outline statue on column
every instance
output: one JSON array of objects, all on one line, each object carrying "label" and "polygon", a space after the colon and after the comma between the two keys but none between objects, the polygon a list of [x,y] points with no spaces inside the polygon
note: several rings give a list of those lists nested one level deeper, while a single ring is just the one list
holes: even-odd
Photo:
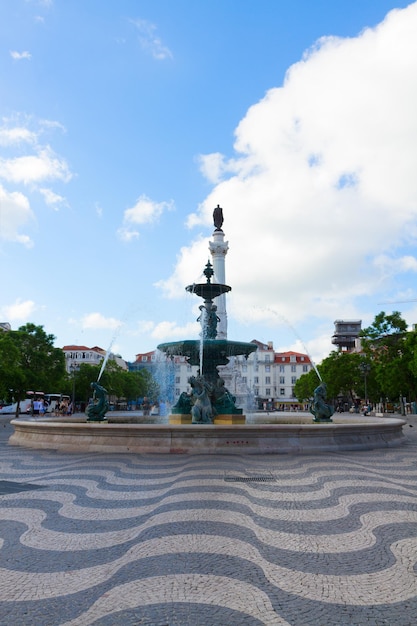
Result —
[{"label": "statue on column", "polygon": [[215,229],[218,231],[222,230],[223,220],[224,222],[223,216],[223,212],[222,208],[218,205],[217,206],[213,212],[213,218]]}]

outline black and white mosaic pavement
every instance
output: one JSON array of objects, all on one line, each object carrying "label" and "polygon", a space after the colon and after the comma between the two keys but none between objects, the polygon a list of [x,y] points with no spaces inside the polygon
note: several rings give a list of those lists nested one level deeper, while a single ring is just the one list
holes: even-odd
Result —
[{"label": "black and white mosaic pavement", "polygon": [[0,444],[0,625],[12,626],[154,625],[158,626],[239,625],[344,626],[361,625],[412,626],[417,621],[417,420],[404,427],[408,442],[395,449],[302,456],[103,455],[99,454],[67,455],[50,451],[32,451],[8,446],[5,438]]}]

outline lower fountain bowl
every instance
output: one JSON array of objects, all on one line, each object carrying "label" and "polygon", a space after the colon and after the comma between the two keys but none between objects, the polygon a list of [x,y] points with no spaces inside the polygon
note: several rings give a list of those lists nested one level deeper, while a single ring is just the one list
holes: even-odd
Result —
[{"label": "lower fountain bowl", "polygon": [[38,449],[49,449],[78,454],[88,452],[106,453],[217,454],[303,454],[335,451],[363,450],[399,446],[406,440],[401,429],[406,422],[397,418],[357,417],[333,417],[332,423],[318,424],[312,423],[312,416],[307,414],[285,415],[281,418],[273,418],[274,423],[254,423],[226,425],[152,424],[141,423],[86,422],[84,417],[37,419],[18,418],[12,421],[14,432],[9,441],[9,445]]}]

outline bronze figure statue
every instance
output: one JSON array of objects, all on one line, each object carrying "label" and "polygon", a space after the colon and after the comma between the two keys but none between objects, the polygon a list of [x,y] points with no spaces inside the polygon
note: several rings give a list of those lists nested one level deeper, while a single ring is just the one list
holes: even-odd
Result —
[{"label": "bronze figure statue", "polygon": [[222,230],[223,220],[224,222],[223,216],[223,212],[222,208],[218,205],[217,206],[213,212],[213,218],[215,229],[218,231]]},{"label": "bronze figure statue", "polygon": [[334,408],[330,405],[326,403],[327,388],[325,383],[323,381],[314,391],[314,399],[312,404],[310,408],[310,411],[314,416],[313,422],[332,422],[331,417],[334,412]]},{"label": "bronze figure statue", "polygon": [[93,400],[91,404],[87,407],[87,414],[88,418],[87,421],[102,421],[105,419],[105,415],[109,408],[109,404],[107,398],[107,390],[96,382],[92,382],[90,386],[94,390],[93,395]]}]

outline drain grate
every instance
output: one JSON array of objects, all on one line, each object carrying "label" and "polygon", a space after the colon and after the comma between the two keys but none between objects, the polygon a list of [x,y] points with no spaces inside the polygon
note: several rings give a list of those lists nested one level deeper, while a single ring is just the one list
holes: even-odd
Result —
[{"label": "drain grate", "polygon": [[3,495],[19,493],[25,491],[30,491],[44,488],[44,485],[38,485],[27,483],[16,482],[4,480],[0,480],[0,495]]},{"label": "drain grate", "polygon": [[272,473],[268,472],[249,472],[226,472],[223,479],[227,482],[262,483],[268,482],[268,483],[276,481],[276,477]]}]

